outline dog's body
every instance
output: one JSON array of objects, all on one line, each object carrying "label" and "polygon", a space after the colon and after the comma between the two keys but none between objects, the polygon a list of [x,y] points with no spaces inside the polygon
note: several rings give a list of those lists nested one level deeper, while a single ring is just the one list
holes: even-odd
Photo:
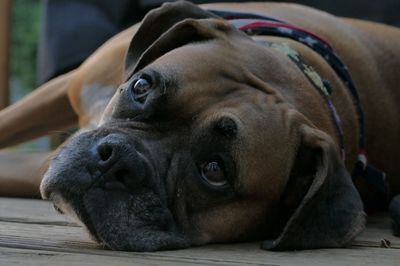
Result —
[{"label": "dog's body", "polygon": [[[115,249],[148,250],[183,247],[187,245],[244,240],[257,237],[276,238],[273,243],[265,242],[264,247],[274,249],[332,247],[345,245],[363,228],[364,218],[359,198],[341,161],[338,150],[339,140],[330,109],[319,93],[293,62],[285,55],[253,41],[224,22],[193,6],[183,3],[165,6],[147,16],[142,25],[136,25],[111,39],[77,69],[45,85],[23,102],[2,112],[1,132],[10,132],[1,136],[0,145],[12,144],[70,124],[77,119],[66,102],[67,96],[84,130],[62,148],[48,171],[42,184],[42,196],[51,198],[61,210],[75,213],[86,225],[94,238]],[[286,21],[320,35],[330,43],[348,67],[358,90],[365,114],[366,144],[370,162],[386,172],[392,195],[400,193],[400,124],[399,119],[400,85],[400,30],[389,26],[349,19],[340,19],[325,13],[297,5],[269,3],[248,4],[212,4],[203,7],[263,14]],[[286,38],[258,36],[254,39],[287,44],[299,53],[333,88],[332,98],[342,122],[347,169],[351,171],[356,161],[359,131],[356,108],[347,87],[323,58],[306,46]],[[147,95],[148,79],[158,84],[160,91]],[[365,198],[370,191],[361,181],[357,187]],[[30,123],[24,123],[27,109],[35,110]],[[44,120],[45,128],[34,131],[38,120]],[[63,108],[54,120],[54,107]],[[194,180],[196,171],[201,171],[200,182]],[[51,91],[52,100],[48,101],[42,96]],[[12,179],[1,180],[12,188]],[[109,185],[104,179],[114,180]],[[132,72],[134,77],[125,80]]]}]

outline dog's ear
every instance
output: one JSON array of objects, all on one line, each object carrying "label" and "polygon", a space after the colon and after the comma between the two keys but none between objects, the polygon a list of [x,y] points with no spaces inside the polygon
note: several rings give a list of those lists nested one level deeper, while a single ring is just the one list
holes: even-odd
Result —
[{"label": "dog's ear", "polygon": [[[133,72],[133,69],[144,52],[163,35],[171,29],[177,23],[189,18],[193,19],[216,18],[218,17],[191,3],[183,1],[178,1],[171,3],[164,3],[162,6],[151,11],[145,16],[138,30],[132,39],[126,56],[125,65],[125,73],[128,75]],[[178,39],[177,42],[184,42]]]},{"label": "dog's ear", "polygon": [[365,221],[365,215],[360,197],[352,182],[350,175],[345,168],[338,151],[330,136],[319,130],[307,125],[301,125],[300,130],[301,141],[286,189],[283,195],[280,209],[283,215],[283,222],[284,226],[278,237],[274,240],[267,240],[262,243],[262,248],[270,250],[288,250],[333,247],[342,247],[346,245],[359,233],[364,229]]}]

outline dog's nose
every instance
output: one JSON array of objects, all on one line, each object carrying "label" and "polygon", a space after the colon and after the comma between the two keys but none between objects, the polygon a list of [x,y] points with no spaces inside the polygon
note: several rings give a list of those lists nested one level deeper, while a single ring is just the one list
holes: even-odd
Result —
[{"label": "dog's nose", "polygon": [[115,145],[112,144],[108,142],[103,142],[97,145],[97,152],[99,156],[99,162],[98,160],[99,165],[105,165],[103,166],[111,165],[117,160],[116,149]]},{"label": "dog's nose", "polygon": [[139,184],[141,185],[149,174],[149,166],[145,157],[136,149],[136,145],[127,142],[124,136],[117,134],[111,134],[99,140],[95,150],[97,160],[97,164],[95,167],[100,171],[105,188],[121,188],[121,185],[131,189],[137,188]]},{"label": "dog's nose", "polygon": [[99,139],[95,144],[95,150],[93,155],[95,163],[98,168],[101,172],[106,172],[113,168],[115,164],[125,164],[126,158],[127,156],[134,160],[131,162],[134,163],[138,156],[135,145],[128,143],[128,141],[123,135],[117,134],[111,134],[106,136]]}]

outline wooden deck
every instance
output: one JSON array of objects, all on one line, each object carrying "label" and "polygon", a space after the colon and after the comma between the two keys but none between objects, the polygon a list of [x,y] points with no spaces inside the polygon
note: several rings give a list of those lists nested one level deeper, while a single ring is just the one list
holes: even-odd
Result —
[{"label": "wooden deck", "polygon": [[270,252],[259,249],[259,243],[251,243],[228,245],[211,245],[181,250],[149,253],[119,252],[107,250],[90,240],[82,227],[66,217],[55,212],[48,201],[0,198],[0,266],[17,265],[54,265],[58,266],[69,265],[206,265],[324,265],[375,265],[387,266],[392,265],[400,266],[400,239],[391,235],[389,218],[383,216],[371,217],[366,231],[355,240],[351,248],[343,249],[327,249],[289,252]]}]

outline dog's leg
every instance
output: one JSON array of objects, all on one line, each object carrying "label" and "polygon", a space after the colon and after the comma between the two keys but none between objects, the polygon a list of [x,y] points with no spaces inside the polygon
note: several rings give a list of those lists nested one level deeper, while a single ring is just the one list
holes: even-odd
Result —
[{"label": "dog's leg", "polygon": [[46,83],[28,95],[20,101],[0,111],[0,148],[2,148],[24,142],[48,134],[50,131],[64,129],[76,123],[78,119],[76,114],[75,114],[69,101],[68,94],[69,84],[74,76],[74,70]]},{"label": "dog's leg", "polygon": [[47,169],[49,160],[51,156],[52,152],[22,152],[2,151],[0,154],[0,196],[21,197],[40,197],[39,188],[43,174]]}]

